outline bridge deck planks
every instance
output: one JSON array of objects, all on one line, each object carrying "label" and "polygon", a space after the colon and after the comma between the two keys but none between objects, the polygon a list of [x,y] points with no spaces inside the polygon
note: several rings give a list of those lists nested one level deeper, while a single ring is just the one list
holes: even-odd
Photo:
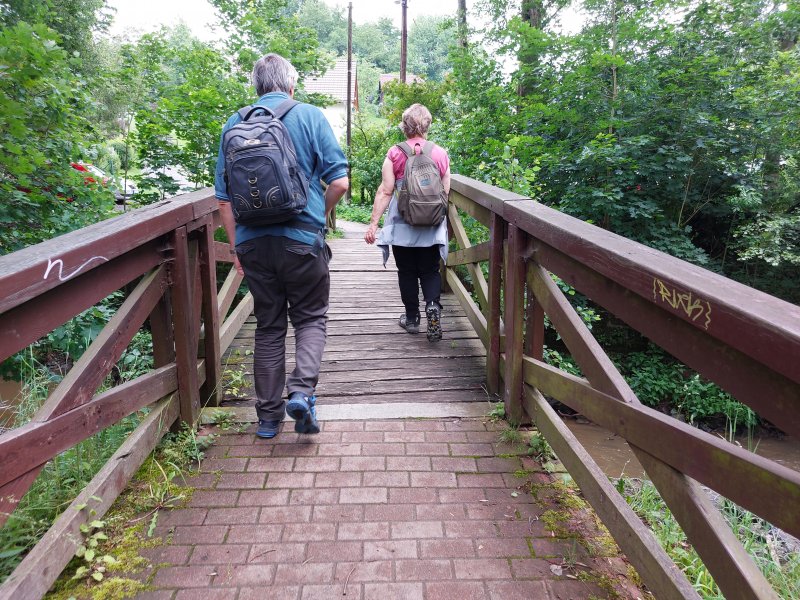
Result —
[{"label": "bridge deck planks", "polygon": [[[380,250],[368,246],[359,238],[330,240],[334,255],[331,264],[331,290],[327,341],[317,392],[321,404],[341,404],[415,402],[485,402],[488,398],[485,389],[485,350],[455,297],[443,294],[443,339],[436,343],[428,343],[425,333],[425,319],[423,314],[420,335],[408,335],[396,322],[403,311],[397,280],[396,268],[392,256],[384,269]],[[241,328],[225,357],[228,369],[244,369],[249,385],[236,397],[227,395],[223,405],[253,405],[255,395],[252,385],[252,351],[256,319],[251,315]],[[294,336],[291,326],[287,337],[287,372],[294,367]],[[421,309],[425,305],[420,297]]]}]

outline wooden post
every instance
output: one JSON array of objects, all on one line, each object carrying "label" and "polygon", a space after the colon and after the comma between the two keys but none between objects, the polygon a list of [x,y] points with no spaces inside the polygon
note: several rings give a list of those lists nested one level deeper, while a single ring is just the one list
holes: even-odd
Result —
[{"label": "wooden post", "polygon": [[200,403],[196,345],[193,334],[193,311],[192,293],[193,287],[190,277],[190,260],[187,230],[185,226],[175,230],[172,300],[174,312],[174,327],[180,411],[180,420],[193,425],[197,418]]},{"label": "wooden post", "polygon": [[526,233],[515,226],[508,224],[508,250],[506,258],[505,297],[505,331],[506,335],[505,354],[505,375],[504,398],[506,416],[511,423],[520,424],[524,418],[524,412],[522,404],[523,384],[523,367],[522,363],[524,331],[524,300],[526,275],[524,253],[526,241]]},{"label": "wooden post", "polygon": [[221,399],[221,384],[222,374],[219,330],[220,318],[218,310],[216,267],[214,248],[214,226],[210,224],[201,230],[199,246],[202,292],[202,315],[204,326],[204,333],[205,381],[201,390],[201,400],[207,405],[218,406]]},{"label": "wooden post", "polygon": [[540,361],[543,360],[544,340],[544,322],[545,314],[542,306],[533,293],[534,286],[533,283],[534,275],[532,267],[538,266],[531,263],[527,271],[527,287],[528,291],[526,316],[525,355]]},{"label": "wooden post", "polygon": [[497,213],[492,213],[490,225],[490,249],[488,295],[488,320],[489,342],[487,357],[487,387],[490,394],[500,394],[501,390],[500,361],[500,324],[503,258],[503,249],[505,238],[505,225],[503,219]]}]

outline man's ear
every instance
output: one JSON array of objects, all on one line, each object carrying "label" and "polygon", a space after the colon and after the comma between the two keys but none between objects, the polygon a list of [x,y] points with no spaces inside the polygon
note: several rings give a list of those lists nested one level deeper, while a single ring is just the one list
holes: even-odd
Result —
[{"label": "man's ear", "polygon": [[295,89],[293,86],[291,89],[290,87],[289,94],[290,98],[292,98],[293,100],[295,93]]}]

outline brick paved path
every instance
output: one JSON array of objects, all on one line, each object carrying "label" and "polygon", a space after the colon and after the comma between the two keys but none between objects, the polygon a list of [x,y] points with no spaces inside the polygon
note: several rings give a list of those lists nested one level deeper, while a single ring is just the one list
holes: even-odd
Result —
[{"label": "brick paved path", "polygon": [[[608,598],[591,569],[611,564],[623,584],[626,565],[618,558],[600,558],[587,551],[580,540],[551,534],[542,515],[554,508],[549,477],[531,459],[514,456],[514,448],[498,443],[496,425],[478,420],[327,421],[318,436],[297,436],[289,427],[273,441],[258,440],[251,434],[222,434],[202,465],[202,473],[187,483],[196,489],[187,507],[162,513],[156,533],[169,540],[166,545],[142,551],[156,566],[146,574],[155,589],[138,597],[153,600],[249,599],[446,600],[507,600]],[[558,523],[566,531],[572,528],[571,520]],[[564,567],[559,578],[550,567]]]}]

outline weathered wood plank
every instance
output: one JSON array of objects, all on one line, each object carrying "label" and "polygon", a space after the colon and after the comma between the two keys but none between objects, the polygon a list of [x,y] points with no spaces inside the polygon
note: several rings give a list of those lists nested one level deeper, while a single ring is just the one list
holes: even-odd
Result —
[{"label": "weathered wood plank", "polygon": [[173,285],[171,289],[173,298],[173,311],[175,327],[175,339],[179,402],[181,420],[191,425],[195,423],[200,410],[199,384],[196,367],[197,355],[197,343],[195,339],[194,330],[199,327],[199,323],[195,324],[194,319],[193,285],[191,276],[192,270],[192,257],[190,252],[188,236],[185,226],[175,230],[174,235],[175,260],[173,264]]},{"label": "weathered wood plank", "polygon": [[[478,301],[483,310],[488,312],[488,287],[482,271],[479,265],[472,264],[468,264],[467,269],[472,279],[474,291],[478,297]],[[467,235],[465,228],[461,222],[455,206],[451,205],[448,208],[448,213],[449,221],[453,228],[453,232],[458,243],[463,250],[471,247],[471,243]]]},{"label": "weathered wood plank", "polygon": [[249,292],[223,323],[220,330],[220,344],[222,352],[225,352],[231,345],[242,325],[252,312],[254,305],[253,295]]},{"label": "weathered wood plank", "polygon": [[504,395],[505,410],[509,422],[520,424],[523,420],[522,395],[523,373],[522,366],[524,321],[525,283],[526,273],[523,253],[526,242],[526,234],[512,225],[508,225],[508,248],[505,267],[505,314],[506,336],[505,351],[506,361],[504,377],[505,386]]},{"label": "weathered wood plank", "polygon": [[451,191],[449,198],[450,203],[467,214],[472,217],[480,223],[488,227],[490,223],[491,212],[484,207],[468,198],[456,191]]}]

